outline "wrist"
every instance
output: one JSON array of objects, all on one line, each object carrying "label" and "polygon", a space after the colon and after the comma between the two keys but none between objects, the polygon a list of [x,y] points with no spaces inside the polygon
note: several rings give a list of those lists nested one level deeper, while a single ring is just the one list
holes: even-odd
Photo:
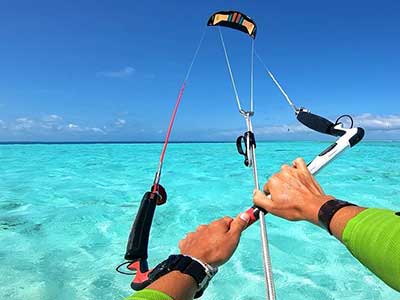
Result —
[{"label": "wrist", "polygon": [[162,292],[168,295],[174,299],[193,299],[198,287],[197,283],[191,275],[184,274],[178,271],[173,271],[161,277],[151,284],[147,288]]},{"label": "wrist", "polygon": [[[191,292],[195,291],[194,298],[199,298],[207,287],[209,282],[219,269],[215,268],[197,259],[190,256],[184,255],[180,255],[171,255],[165,260],[159,264],[149,273],[148,278],[157,285],[151,287],[167,293],[177,299],[183,299],[180,297],[176,297],[171,294],[171,290],[176,291],[177,287],[181,292],[184,288]],[[172,281],[182,280],[179,285],[175,285],[169,288],[167,284],[168,290],[161,290],[160,287],[165,288],[167,280]],[[195,287],[193,290],[193,283]],[[192,280],[188,280],[189,277]]]},{"label": "wrist", "polygon": [[347,206],[338,211],[333,217],[330,224],[330,229],[332,233],[338,240],[342,241],[342,236],[345,228],[348,222],[353,218],[366,209],[365,207],[353,206]]},{"label": "wrist", "polygon": [[327,202],[336,198],[330,195],[316,195],[306,203],[305,202],[303,206],[306,210],[305,215],[305,220],[316,225],[320,225],[319,224],[318,214],[322,206]]},{"label": "wrist", "polygon": [[356,206],[356,205],[350,202],[345,201],[337,199],[333,199],[329,201],[328,201],[324,204],[322,206],[319,211],[318,216],[319,224],[322,228],[326,229],[332,236],[332,232],[330,227],[332,220],[337,213],[341,210],[347,207],[352,206]]}]

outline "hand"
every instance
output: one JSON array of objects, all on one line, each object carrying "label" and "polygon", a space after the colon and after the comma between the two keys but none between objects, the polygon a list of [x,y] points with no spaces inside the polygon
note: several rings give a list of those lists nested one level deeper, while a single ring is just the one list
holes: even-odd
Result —
[{"label": "hand", "polygon": [[258,206],[263,208],[273,214],[291,221],[306,220],[318,225],[318,213],[320,208],[325,202],[334,198],[334,197],[325,194],[320,186],[316,181],[307,168],[306,164],[302,158],[298,158],[293,162],[293,166],[283,165],[280,172],[272,176],[268,182],[264,186],[264,192],[259,191],[255,191],[254,196],[254,203]]},{"label": "hand", "polygon": [[227,262],[233,254],[236,249],[240,239],[241,233],[247,226],[250,217],[244,212],[234,219],[227,217],[217,220],[207,225],[200,225],[195,232],[189,233],[184,239],[179,242],[179,247],[182,254],[191,256],[198,259],[203,262],[211,265],[217,267]]}]

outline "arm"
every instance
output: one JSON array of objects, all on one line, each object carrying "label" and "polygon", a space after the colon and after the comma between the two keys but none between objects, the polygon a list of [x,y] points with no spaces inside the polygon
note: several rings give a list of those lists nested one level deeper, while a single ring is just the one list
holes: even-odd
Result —
[{"label": "arm", "polygon": [[153,283],[147,288],[141,291],[137,292],[126,299],[127,300],[171,300],[175,299],[184,300],[193,299],[197,289],[197,284],[191,276],[175,271],[160,278]]},{"label": "arm", "polygon": [[[340,209],[334,214],[329,227],[333,235],[346,246],[357,259],[387,284],[400,292],[400,217],[390,210],[364,208],[356,206],[348,206]],[[322,189],[308,170],[304,160],[298,159],[293,162],[293,166],[284,165],[280,172],[271,177],[264,187],[264,192],[255,191],[254,198],[254,203],[275,215],[292,221],[305,220],[319,226],[318,213],[322,205],[335,197],[324,194]],[[271,197],[265,195],[270,193]]]},{"label": "arm", "polygon": [[[225,217],[208,225],[200,225],[195,232],[190,233],[178,244],[182,254],[189,256],[214,267],[219,267],[228,261],[236,249],[240,239],[241,233],[246,227],[250,217],[246,214],[242,214],[235,219]],[[154,282],[145,290],[136,293],[125,300],[192,300],[198,288],[196,282],[191,276],[174,271],[160,278]]]}]

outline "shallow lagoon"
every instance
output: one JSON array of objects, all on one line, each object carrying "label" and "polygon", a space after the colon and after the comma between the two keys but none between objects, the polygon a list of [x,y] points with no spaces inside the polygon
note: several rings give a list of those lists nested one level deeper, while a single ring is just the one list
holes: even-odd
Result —
[{"label": "shallow lagoon", "polygon": [[[0,145],[0,288],[0,299],[120,299],[132,292],[129,287],[130,277],[117,274],[114,269],[122,260],[128,233],[142,195],[152,182],[162,144],[76,144],[72,145]],[[178,250],[176,245],[186,232],[194,230],[198,225],[226,215],[233,216],[251,204],[252,173],[243,166],[242,157],[238,155],[234,144],[226,143],[170,144],[167,154],[162,181],[169,194],[168,204],[158,208],[151,237],[150,264],[153,265]],[[278,299],[292,300],[305,299],[399,299],[399,294],[388,288],[350,256],[344,247],[320,229],[302,222],[291,223],[269,215],[267,219]],[[383,207],[400,210],[400,143],[364,142],[335,161],[317,176],[327,193],[366,206]],[[241,244],[231,261],[223,267],[210,286],[202,299],[263,299],[264,289],[258,226],[253,226],[244,233]],[[326,147],[328,143],[310,142],[264,142],[257,145],[260,178],[264,179],[278,170],[281,164],[290,162],[299,155],[309,160]]]}]

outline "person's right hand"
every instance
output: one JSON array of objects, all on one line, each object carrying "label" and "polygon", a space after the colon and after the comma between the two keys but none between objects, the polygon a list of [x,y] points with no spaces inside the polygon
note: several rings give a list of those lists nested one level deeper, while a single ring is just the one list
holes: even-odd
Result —
[{"label": "person's right hand", "polygon": [[293,166],[283,165],[280,172],[272,176],[264,186],[264,192],[258,190],[254,192],[254,203],[258,206],[275,215],[293,221],[306,220],[318,225],[318,211],[325,202],[335,198],[325,194],[320,186],[316,181],[307,168],[306,164],[302,158],[298,158],[293,162]]}]

